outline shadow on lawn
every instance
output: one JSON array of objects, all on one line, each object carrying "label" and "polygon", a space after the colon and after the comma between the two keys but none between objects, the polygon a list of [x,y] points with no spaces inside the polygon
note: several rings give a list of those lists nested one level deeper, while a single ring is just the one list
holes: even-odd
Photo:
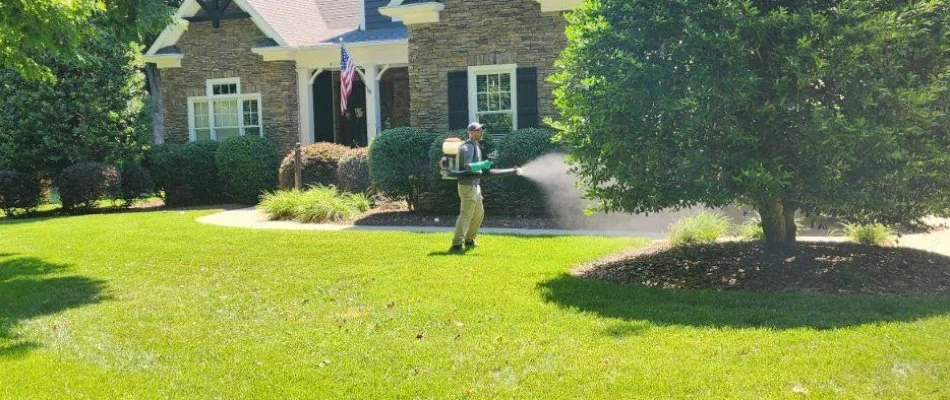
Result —
[{"label": "shadow on lawn", "polygon": [[28,257],[15,258],[10,254],[0,254],[0,359],[21,356],[40,345],[17,338],[12,331],[19,323],[37,317],[54,314],[65,310],[99,302],[105,299],[101,293],[105,282],[77,276],[53,277],[43,277],[47,275],[62,273],[68,269],[67,265],[49,263],[36,258]]},{"label": "shadow on lawn", "polygon": [[[581,279],[567,274],[539,283],[538,288],[545,300],[565,308],[592,313],[605,317],[622,319],[631,322],[641,321],[663,326],[677,325],[682,326],[785,329],[808,328],[823,330],[882,322],[909,321],[950,313],[950,298],[877,296],[871,295],[836,295],[801,293],[784,293],[724,292],[692,290],[667,290]],[[617,326],[604,333],[613,336],[625,336],[643,330]]]}]

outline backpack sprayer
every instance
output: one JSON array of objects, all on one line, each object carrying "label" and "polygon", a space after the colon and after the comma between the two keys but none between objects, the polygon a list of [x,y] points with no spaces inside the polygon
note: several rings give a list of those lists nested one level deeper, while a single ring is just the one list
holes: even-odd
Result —
[{"label": "backpack sprayer", "polygon": [[520,168],[500,169],[493,169],[492,160],[486,160],[469,164],[471,172],[467,170],[460,159],[462,148],[465,143],[463,140],[456,138],[449,138],[444,141],[442,146],[443,156],[439,162],[442,178],[446,180],[456,180],[467,177],[499,177],[515,175],[520,175]]}]

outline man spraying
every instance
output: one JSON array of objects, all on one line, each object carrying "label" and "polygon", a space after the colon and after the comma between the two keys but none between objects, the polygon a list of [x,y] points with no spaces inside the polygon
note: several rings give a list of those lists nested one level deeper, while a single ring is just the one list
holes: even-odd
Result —
[{"label": "man spraying", "polygon": [[459,170],[466,172],[458,178],[458,193],[461,201],[460,212],[455,229],[450,252],[462,252],[466,248],[471,249],[477,246],[476,239],[479,230],[484,218],[484,207],[479,175],[491,166],[491,161],[483,161],[480,143],[484,138],[484,125],[474,121],[467,128],[468,139],[459,147]]}]

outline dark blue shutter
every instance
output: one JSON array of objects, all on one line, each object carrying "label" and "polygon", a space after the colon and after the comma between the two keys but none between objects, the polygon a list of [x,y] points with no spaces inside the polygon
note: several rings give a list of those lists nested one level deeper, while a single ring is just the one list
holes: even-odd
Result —
[{"label": "dark blue shutter", "polygon": [[449,129],[466,129],[469,123],[468,84],[468,71],[455,71],[448,73],[448,103]]},{"label": "dark blue shutter", "polygon": [[518,128],[530,128],[539,126],[538,95],[537,68],[533,67],[517,68],[517,84]]}]

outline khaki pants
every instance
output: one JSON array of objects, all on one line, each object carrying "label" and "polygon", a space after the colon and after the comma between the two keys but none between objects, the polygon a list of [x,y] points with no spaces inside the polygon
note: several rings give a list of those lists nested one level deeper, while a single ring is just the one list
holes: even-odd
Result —
[{"label": "khaki pants", "polygon": [[477,236],[479,230],[484,218],[484,210],[482,192],[479,184],[469,183],[458,183],[458,191],[461,202],[461,208],[459,217],[456,225],[454,237],[452,243],[453,246],[461,245],[466,242],[473,242]]}]

